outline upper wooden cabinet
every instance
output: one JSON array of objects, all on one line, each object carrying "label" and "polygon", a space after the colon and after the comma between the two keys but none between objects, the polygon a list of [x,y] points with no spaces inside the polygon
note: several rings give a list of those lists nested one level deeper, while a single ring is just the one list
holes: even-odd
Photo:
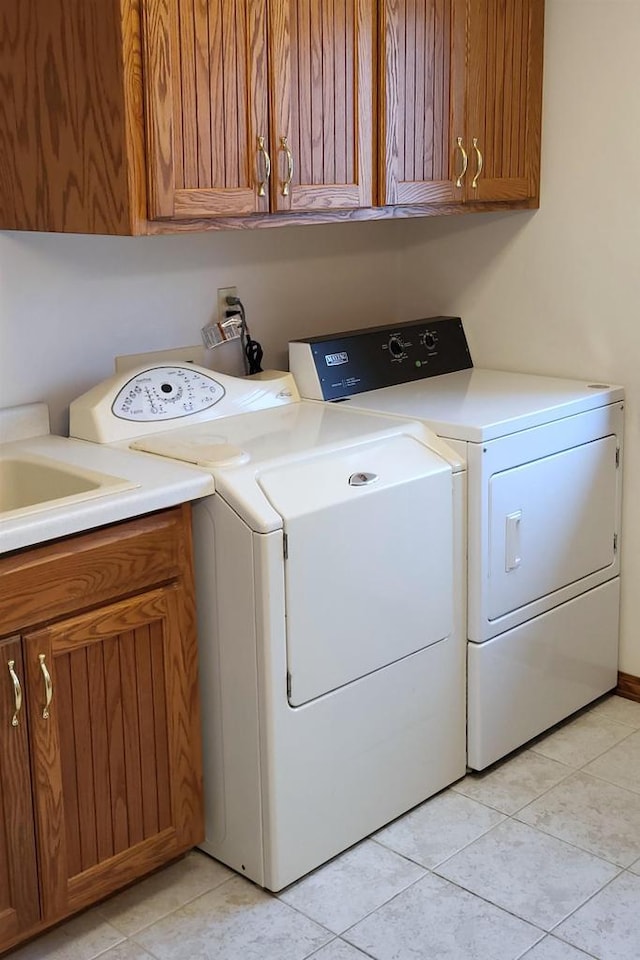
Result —
[{"label": "upper wooden cabinet", "polygon": [[514,201],[537,197],[539,190],[544,0],[469,0],[468,35],[469,58],[467,88],[467,119],[465,137],[466,148],[469,153],[469,167],[465,183],[465,199],[473,201]]},{"label": "upper wooden cabinet", "polygon": [[538,198],[543,9],[545,0],[101,0],[3,0],[0,32],[0,228],[119,234],[157,233],[225,226],[289,223],[292,214],[311,222],[455,212],[462,203],[481,210],[496,202],[535,207]]},{"label": "upper wooden cabinet", "polygon": [[434,204],[537,200],[539,185],[544,0],[384,0],[381,12],[382,51],[380,77],[383,107],[380,163],[381,203]]},{"label": "upper wooden cabinet", "polygon": [[465,3],[457,0],[383,0],[381,11],[381,46],[380,89],[381,97],[379,175],[382,204],[423,204],[460,202],[462,193],[456,186],[454,144],[464,131],[466,14]]},{"label": "upper wooden cabinet", "polygon": [[143,62],[148,123],[148,177],[150,217],[171,219],[370,206],[372,202],[373,22],[372,0],[351,0],[345,4],[327,0],[200,0],[143,0]]},{"label": "upper wooden cabinet", "polygon": [[271,150],[278,157],[272,186],[273,208],[281,211],[330,210],[371,206],[373,202],[372,183],[373,160],[374,0],[270,0],[269,54],[271,105]]},{"label": "upper wooden cabinet", "polygon": [[258,143],[268,146],[269,132],[267,49],[267,12],[263,0],[143,0],[143,62],[147,116],[149,212],[151,219],[243,215],[269,211],[268,195],[258,187],[266,179],[265,155]]}]

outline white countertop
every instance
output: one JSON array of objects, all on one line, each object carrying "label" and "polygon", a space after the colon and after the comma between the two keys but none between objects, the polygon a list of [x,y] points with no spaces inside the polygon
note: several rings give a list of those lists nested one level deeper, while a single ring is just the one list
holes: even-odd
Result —
[{"label": "white countertop", "polygon": [[104,495],[88,500],[45,507],[29,514],[0,520],[0,554],[102,526],[203,497],[214,492],[214,481],[210,472],[151,455],[47,434],[1,444],[2,454],[23,454],[47,457],[58,462],[121,478],[136,484],[133,488]]}]

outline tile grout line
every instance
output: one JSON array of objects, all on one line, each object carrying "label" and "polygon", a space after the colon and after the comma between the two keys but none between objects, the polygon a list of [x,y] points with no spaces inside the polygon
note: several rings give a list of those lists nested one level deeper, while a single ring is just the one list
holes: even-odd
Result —
[{"label": "tile grout line", "polygon": [[[624,724],[614,720],[609,720],[609,718],[604,718],[617,725],[629,729],[629,733],[622,737],[599,753],[596,754],[583,763],[572,769],[580,770],[589,764],[602,757],[607,753],[626,741],[635,734],[640,732],[640,730],[630,728],[628,724]],[[554,760],[555,762],[564,763],[556,757],[553,757],[536,750],[536,744],[528,748],[538,755],[550,760]],[[560,730],[569,728],[571,718],[568,719]]]},{"label": "tile grout line", "polygon": [[400,852],[378,840],[373,840],[385,849],[390,851],[429,872],[434,872],[436,868],[440,867],[450,859],[463,851],[480,839],[502,824],[505,820],[509,818],[507,814],[502,813],[494,808],[487,807],[483,804],[480,804],[495,812],[501,814],[502,818],[498,823],[493,824],[477,836],[470,840],[451,854],[431,866],[426,865],[414,859],[408,855]]},{"label": "tile grout line", "polygon": [[[502,819],[437,863],[430,867],[396,850],[371,835],[363,840],[371,840],[379,846],[422,870],[422,874],[339,933],[334,932],[299,908],[282,900],[277,894],[264,890],[266,894],[326,931],[332,938],[303,959],[308,960],[332,943],[338,941],[352,946],[343,936],[349,931],[419,883],[429,874],[446,883],[450,883],[471,897],[489,905],[541,931],[541,937],[520,956],[522,958],[547,936],[552,936],[560,942],[580,949],[554,932],[564,923],[601,893],[624,873],[635,878],[639,876],[630,869],[638,862],[637,858],[625,867],[575,843],[547,832],[542,828],[518,819],[517,815],[530,805],[537,802],[574,775],[581,773],[587,777],[607,784],[636,797],[640,792],[615,782],[603,776],[584,769],[595,760],[601,759],[626,741],[640,730],[623,721],[601,714],[603,719],[629,729],[628,734],[579,766],[573,767],[563,761],[539,752],[532,746],[525,747],[537,756],[567,767],[567,771],[560,779],[511,813],[507,813],[475,797],[470,797],[455,789],[455,783],[447,787],[438,795],[444,795],[450,791],[500,815]],[[548,930],[502,906],[466,888],[460,883],[440,875],[435,871],[476,842],[486,836],[508,820],[520,824],[616,868],[618,872]],[[150,956],[158,960],[157,955],[136,941],[136,937],[156,924],[179,912],[189,905],[239,878],[251,883],[248,879],[234,872],[231,875],[184,901],[177,907],[156,917],[152,922],[144,925],[131,934],[127,934],[121,930],[100,910],[101,904],[96,905],[96,914],[122,938],[115,943],[85,959],[98,960],[111,950],[128,943],[143,950]],[[372,955],[358,948],[367,957]],[[582,951],[588,957],[593,956],[586,951]],[[461,778],[457,783],[462,783],[465,778]],[[430,797],[421,803],[429,802]],[[417,804],[415,810],[423,804]],[[403,814],[398,820],[408,814]]]},{"label": "tile grout line", "polygon": [[[567,772],[560,779],[537,795],[520,806],[510,813],[507,812],[484,801],[455,790],[455,785],[450,788],[459,795],[475,801],[490,809],[502,814],[505,817],[512,817],[531,803],[539,799],[555,787],[580,769],[568,765],[560,761],[552,761],[558,763],[567,768]],[[536,754],[537,758],[543,755]],[[552,758],[543,757],[548,760]]]},{"label": "tile grout line", "polygon": [[[241,875],[235,873],[230,877],[228,877],[224,880],[186,900],[176,907],[158,916],[151,922],[147,923],[128,934],[118,930],[126,939],[131,939],[136,945],[149,952],[147,948],[138,943],[133,938],[158,923],[177,913],[185,907],[192,904],[201,898],[207,895],[229,883]],[[116,929],[113,922],[104,916],[103,919]],[[246,880],[251,883],[247,878],[241,878]]]},{"label": "tile grout line", "polygon": [[514,960],[527,960],[527,954],[534,950],[539,944],[543,942],[546,938],[550,938],[561,944],[570,946],[571,947],[582,952],[587,960],[603,960],[603,958],[576,947],[572,944],[569,944],[567,941],[561,940],[551,933],[547,933],[542,939],[538,941],[530,947],[522,954],[518,958],[514,958]]},{"label": "tile grout line", "polygon": [[[581,846],[576,842],[549,832],[542,827],[517,818],[517,814],[522,813],[525,808],[537,802],[558,786],[566,781],[566,777],[548,791],[533,800],[528,804],[514,812],[509,818],[515,822],[532,828],[551,838],[558,840],[614,866],[622,870],[627,870],[637,862],[640,857],[640,853],[628,864],[621,864],[589,849]],[[624,791],[634,798],[640,796],[637,792],[580,769],[574,771],[594,780]]]},{"label": "tile grout line", "polygon": [[[339,933],[329,930],[336,939],[342,939],[343,935],[365,919],[373,914],[382,907],[386,905],[418,883],[430,872],[428,868],[418,864],[401,854],[391,851],[410,863],[421,868],[423,872],[422,876],[416,878],[394,894],[351,924]],[[328,929],[316,919],[312,917],[299,907],[289,904],[284,901],[279,901],[297,912],[307,919],[328,930]],[[271,895],[279,899],[276,893]]]},{"label": "tile grout line", "polygon": [[[636,790],[630,787],[623,786],[623,785],[591,771],[585,771],[586,775],[590,776],[601,781],[625,790],[636,796],[640,796],[640,788]],[[601,757],[597,757],[596,759],[601,759]],[[584,768],[580,768],[581,772]],[[604,754],[600,756],[606,756]]]},{"label": "tile grout line", "polygon": [[[519,820],[515,819],[514,814],[506,814],[502,811],[469,797],[465,799],[471,799],[488,809],[501,814],[503,819],[498,822],[457,850],[454,853],[430,867],[388,846],[383,842],[372,837],[366,838],[372,840],[380,846],[425,871],[422,877],[417,878],[392,896],[364,915],[344,930],[337,934],[337,937],[342,938],[348,931],[386,905],[390,903],[399,896],[421,881],[427,874],[431,874],[444,882],[452,884],[470,896],[474,897],[500,910],[529,925],[542,930],[543,935],[547,935],[551,932],[539,927],[538,924],[524,918],[505,907],[495,903],[465,887],[460,883],[442,876],[435,871],[442,866],[455,856],[462,852],[478,840],[486,836],[506,821],[509,820],[522,826],[528,827],[533,830],[567,845],[568,846],[587,854],[608,865],[616,868],[618,872],[598,890],[591,895],[583,902],[554,925],[553,929],[570,917],[574,912],[582,907],[594,896],[607,886],[623,872],[625,872],[628,868],[621,866],[595,854],[591,851],[586,850],[569,841],[558,838],[546,833],[538,828]],[[573,774],[579,772],[582,768],[575,768],[571,767],[566,775],[559,781],[550,787],[534,799],[539,799],[556,786],[557,786]],[[318,921],[304,912],[303,910],[297,907],[292,907],[298,912],[302,914],[305,918],[317,923]],[[529,804],[525,804],[513,813],[518,812]],[[607,749],[612,749],[615,744]],[[447,791],[452,789],[450,786]],[[532,949],[533,946],[527,949]]]},{"label": "tile grout line", "polygon": [[588,897],[584,902],[555,925],[552,929],[553,934],[558,940],[571,946],[578,950],[583,949],[563,937],[559,934],[555,932],[561,924],[565,922],[597,896],[601,893],[615,881],[624,873],[630,872],[626,870],[621,870],[617,875],[609,880],[597,891]]}]

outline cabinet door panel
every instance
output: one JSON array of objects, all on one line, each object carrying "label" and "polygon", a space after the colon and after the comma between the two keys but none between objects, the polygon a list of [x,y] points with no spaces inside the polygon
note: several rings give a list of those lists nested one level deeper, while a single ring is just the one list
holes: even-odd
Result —
[{"label": "cabinet door panel", "polygon": [[[269,27],[270,75],[272,113],[271,142],[275,160],[272,181],[272,208],[279,210],[303,210],[352,208],[372,205],[373,109],[373,36],[374,14],[372,0],[271,0]],[[284,186],[290,175],[291,185]]]},{"label": "cabinet door panel", "polygon": [[[165,587],[59,623],[25,636],[30,707],[44,919],[51,919],[82,907],[199,841],[202,830],[198,777],[185,766],[192,754],[193,719],[190,698],[194,683],[194,664],[186,661],[182,651],[183,625],[177,587]],[[48,718],[43,717],[47,688],[43,666],[50,672],[52,695]]]},{"label": "cabinet door panel", "polygon": [[[25,678],[20,638],[14,637],[0,642],[0,951],[2,945],[37,923],[39,918],[39,902],[30,771],[27,734]],[[21,708],[17,710],[15,681],[20,684],[23,700]]]},{"label": "cabinet door panel", "polygon": [[538,196],[540,149],[541,92],[544,0],[470,0],[469,35],[468,135],[470,150],[469,174],[467,178],[467,199],[481,201],[520,200]]},{"label": "cabinet door panel", "polygon": [[268,138],[268,109],[266,43],[266,8],[264,0],[144,0],[145,21],[144,42],[150,218],[180,218],[249,214],[268,210],[268,195],[259,196],[259,181],[264,178],[264,160],[258,148],[258,137]]},{"label": "cabinet door panel", "polygon": [[380,180],[383,204],[449,203],[463,200],[463,191],[456,187],[456,176],[462,169],[462,154],[457,145],[457,138],[464,135],[464,92],[465,4],[455,0],[385,0],[381,10],[381,28],[382,48],[380,76],[381,94],[381,123]]}]

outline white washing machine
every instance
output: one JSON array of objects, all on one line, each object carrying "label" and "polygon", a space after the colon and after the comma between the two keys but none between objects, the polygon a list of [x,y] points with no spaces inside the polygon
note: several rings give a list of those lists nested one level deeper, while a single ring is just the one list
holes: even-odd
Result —
[{"label": "white washing machine", "polygon": [[465,647],[456,564],[463,564],[461,513],[464,497],[460,462],[425,425],[301,401],[290,374],[264,374],[240,380],[190,365],[153,366],[106,380],[70,405],[70,434],[99,443],[124,443],[148,456],[177,458],[212,474],[212,494],[193,505],[205,780],[206,836],[203,849],[261,885],[276,891],[465,774]]},{"label": "white washing machine", "polygon": [[348,401],[348,407],[421,419],[464,458],[468,472],[468,766],[479,771],[617,685],[618,650],[623,389],[616,386],[474,368],[460,318],[431,318],[398,326],[380,327],[291,342],[289,363],[302,396],[319,400]]}]

